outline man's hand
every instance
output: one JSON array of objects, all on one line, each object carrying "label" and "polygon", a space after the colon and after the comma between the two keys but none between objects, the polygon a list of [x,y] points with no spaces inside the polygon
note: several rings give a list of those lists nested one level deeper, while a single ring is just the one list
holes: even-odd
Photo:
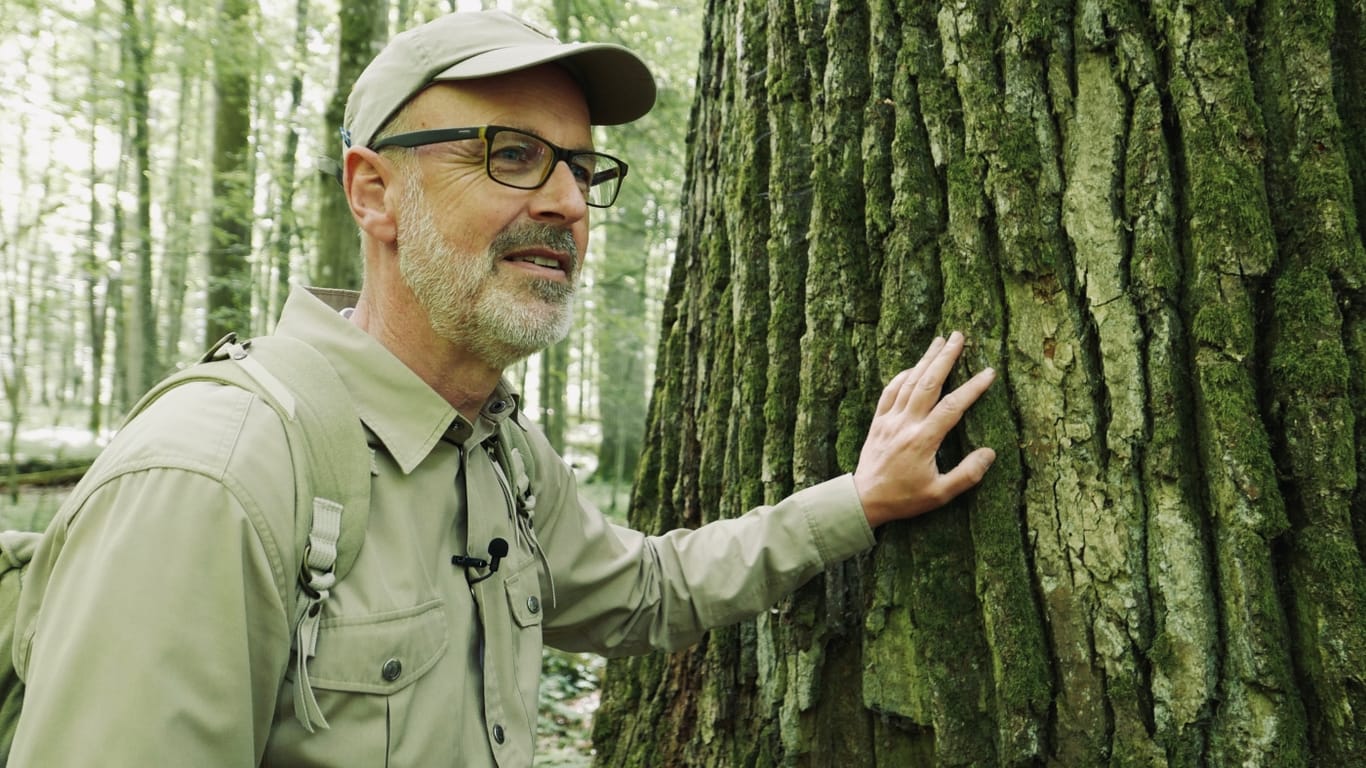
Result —
[{"label": "man's hand", "polygon": [[854,475],[854,483],[870,524],[874,528],[888,521],[913,517],[945,504],[980,481],[996,457],[991,447],[978,448],[945,474],[940,472],[936,455],[946,435],[994,381],[995,371],[988,367],[941,399],[941,390],[964,345],[963,335],[955,331],[947,341],[937,337],[917,365],[900,373],[884,388]]}]

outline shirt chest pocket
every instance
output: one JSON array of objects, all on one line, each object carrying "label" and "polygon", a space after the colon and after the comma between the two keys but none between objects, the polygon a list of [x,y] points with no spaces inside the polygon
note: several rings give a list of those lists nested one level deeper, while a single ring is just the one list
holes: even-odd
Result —
[{"label": "shirt chest pocket", "polygon": [[314,689],[392,695],[412,684],[435,665],[444,653],[448,642],[446,616],[443,603],[438,599],[412,608],[365,616],[324,619],[321,624],[316,656],[309,662],[309,674]]},{"label": "shirt chest pocket", "polygon": [[445,656],[449,640],[445,604],[438,599],[411,608],[367,615],[324,619],[320,625],[316,655],[309,661],[308,672],[313,691],[330,728],[307,734],[294,717],[294,677],[292,663],[279,697],[267,764],[299,766],[386,765],[398,731],[405,730],[412,712],[413,686]]}]

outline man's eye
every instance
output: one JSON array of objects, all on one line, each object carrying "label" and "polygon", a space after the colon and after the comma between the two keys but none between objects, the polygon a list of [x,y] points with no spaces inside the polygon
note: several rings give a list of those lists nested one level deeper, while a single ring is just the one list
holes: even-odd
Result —
[{"label": "man's eye", "polygon": [[509,145],[494,149],[491,153],[491,157],[495,162],[514,164],[527,164],[535,161],[534,153],[531,147],[515,145]]}]

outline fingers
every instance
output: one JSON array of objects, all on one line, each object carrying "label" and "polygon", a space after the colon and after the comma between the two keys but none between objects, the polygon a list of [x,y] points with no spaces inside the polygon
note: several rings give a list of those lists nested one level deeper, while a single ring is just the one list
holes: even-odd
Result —
[{"label": "fingers", "polygon": [[875,415],[882,415],[893,408],[898,395],[905,381],[914,374],[915,369],[904,369],[893,377],[884,389],[881,395],[875,411]]},{"label": "fingers", "polygon": [[979,372],[966,382],[938,401],[929,417],[937,422],[942,422],[945,433],[958,423],[964,414],[987,390],[995,380],[996,373],[993,368],[986,368]]},{"label": "fingers", "polygon": [[[909,410],[917,414],[929,414],[939,402],[942,389],[965,346],[964,336],[955,330],[947,339],[936,337],[922,357],[913,368],[905,370],[895,376],[884,390],[877,408],[877,413],[893,410]],[[965,406],[976,400],[974,395]]]},{"label": "fingers", "polygon": [[979,483],[997,456],[991,448],[978,448],[945,473],[936,463],[936,454],[948,434],[994,382],[997,373],[991,367],[982,370],[944,396],[943,389],[966,345],[962,334],[955,332],[947,338],[936,338],[915,366],[896,375],[883,391],[856,470],[855,481],[871,525],[914,516],[945,504]]},{"label": "fingers", "polygon": [[964,336],[955,330],[949,337],[928,364],[923,374],[912,389],[909,404],[915,413],[929,413],[939,401],[942,389],[959,357],[964,347]]},{"label": "fingers", "polygon": [[992,448],[982,447],[973,451],[948,472],[941,475],[942,491],[942,504],[958,496],[979,484],[995,460],[996,454]]},{"label": "fingers", "polygon": [[922,357],[914,367],[903,370],[892,379],[883,390],[876,411],[879,414],[895,409],[904,409],[906,400],[926,368],[946,343],[942,337],[936,337]]}]

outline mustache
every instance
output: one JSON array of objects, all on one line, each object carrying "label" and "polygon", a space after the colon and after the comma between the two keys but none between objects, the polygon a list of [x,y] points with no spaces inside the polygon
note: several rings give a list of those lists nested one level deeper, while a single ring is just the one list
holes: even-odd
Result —
[{"label": "mustache", "polygon": [[489,252],[498,259],[510,252],[530,247],[540,247],[566,254],[571,257],[571,266],[577,270],[580,254],[572,233],[564,228],[542,223],[523,223],[505,228],[494,238],[489,247]]}]

